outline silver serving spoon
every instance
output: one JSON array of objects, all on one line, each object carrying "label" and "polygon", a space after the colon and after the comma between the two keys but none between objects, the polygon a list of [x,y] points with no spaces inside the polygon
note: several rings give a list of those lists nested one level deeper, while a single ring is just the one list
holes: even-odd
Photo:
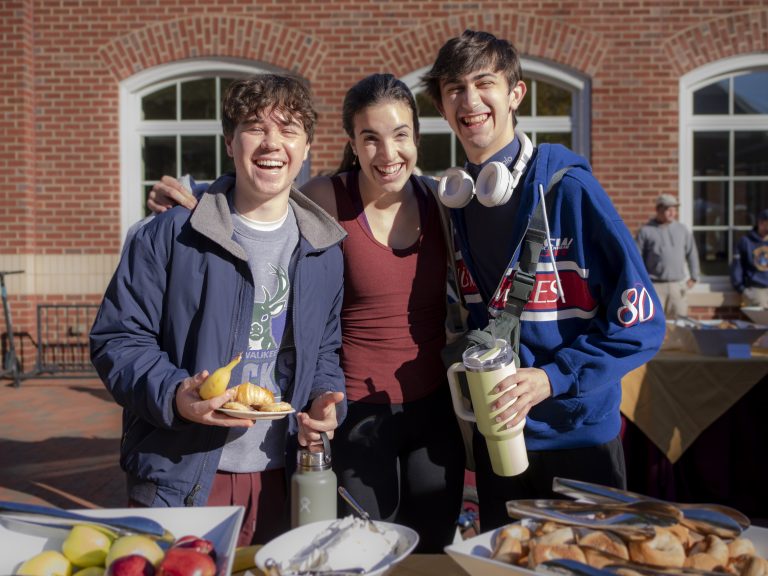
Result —
[{"label": "silver serving spoon", "polygon": [[155,520],[138,516],[129,516],[109,518],[95,517],[50,507],[6,501],[0,501],[0,516],[11,523],[16,522],[25,523],[32,529],[50,529],[65,528],[80,524],[96,525],[110,530],[118,535],[139,534],[154,538],[159,541],[171,542],[175,540],[174,536]]},{"label": "silver serving spoon", "polygon": [[[709,534],[714,534],[722,538],[734,538],[738,536],[751,525],[750,519],[737,510],[730,507],[717,504],[699,504],[673,503],[683,514],[682,523],[688,527],[702,533]],[[627,503],[643,501],[660,502],[665,501],[636,493],[602,485],[581,481],[556,477],[553,481],[553,491],[574,498],[582,498],[598,503],[609,503],[622,502]]]},{"label": "silver serving spoon", "polygon": [[338,486],[338,492],[340,495],[354,510],[366,523],[372,532],[382,533],[381,532],[376,525],[370,518],[368,513],[351,495],[343,486]]}]

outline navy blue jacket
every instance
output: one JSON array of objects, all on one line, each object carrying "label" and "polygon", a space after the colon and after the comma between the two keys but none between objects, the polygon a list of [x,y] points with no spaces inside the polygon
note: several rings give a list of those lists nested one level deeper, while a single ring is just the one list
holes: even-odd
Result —
[{"label": "navy blue jacket", "polygon": [[740,238],[731,264],[730,277],[734,289],[741,293],[748,287],[764,288],[768,287],[768,241],[759,236],[755,228]]},{"label": "navy blue jacket", "polygon": [[[546,198],[551,245],[544,247],[539,258],[533,291],[521,316],[520,357],[522,367],[537,367],[547,372],[553,395],[530,409],[524,433],[528,450],[557,450],[598,445],[614,439],[620,432],[621,379],[625,374],[651,359],[659,351],[665,332],[665,317],[634,240],[592,171],[587,161],[561,145],[540,145],[517,191],[518,201],[492,208],[469,207],[451,211],[463,260],[460,264],[462,294],[474,326],[485,327],[488,322],[488,304],[509,262],[515,267],[520,257],[522,241],[536,206],[540,203],[539,187],[546,188],[553,174],[565,166],[573,166]],[[506,250],[506,259],[483,286],[473,254],[488,254],[498,244]],[[487,237],[470,245],[467,224],[472,217],[475,229],[487,229]],[[555,265],[564,290],[564,301],[558,297]]]},{"label": "navy blue jacket", "polygon": [[[109,285],[90,334],[91,356],[94,366],[116,401],[124,408],[120,466],[128,473],[129,498],[148,506],[205,505],[229,429],[187,422],[176,415],[174,397],[180,381],[206,368],[210,372],[231,360],[238,352],[247,349],[254,295],[253,280],[243,248],[234,240],[227,194],[234,184],[234,176],[227,175],[214,182],[192,213],[180,206],[158,216],[139,230],[128,246]],[[311,400],[326,391],[345,391],[338,355],[341,339],[339,319],[343,293],[343,262],[340,244],[346,234],[338,224],[294,188],[289,198],[300,230],[299,253],[292,289],[294,336],[297,357],[293,390],[287,399],[298,410],[306,409]],[[295,462],[297,421],[290,415],[286,463]],[[347,404],[336,405],[339,421],[344,418]],[[237,370],[229,381],[231,386],[240,382]]]}]

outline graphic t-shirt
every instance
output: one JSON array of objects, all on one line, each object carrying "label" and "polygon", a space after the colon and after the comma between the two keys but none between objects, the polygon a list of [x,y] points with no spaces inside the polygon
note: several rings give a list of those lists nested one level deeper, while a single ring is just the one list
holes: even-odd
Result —
[{"label": "graphic t-shirt", "polygon": [[[296,249],[299,239],[298,226],[291,206],[282,222],[264,224],[252,222],[233,212],[234,238],[246,251],[254,283],[254,298],[248,350],[243,351],[240,382],[249,382],[270,390],[274,395],[275,401],[288,400],[294,376],[296,357],[292,334],[292,300],[291,285],[295,269]],[[287,418],[276,420],[257,420],[252,428],[231,428],[218,468],[230,472],[254,472],[283,467],[287,426]]]}]

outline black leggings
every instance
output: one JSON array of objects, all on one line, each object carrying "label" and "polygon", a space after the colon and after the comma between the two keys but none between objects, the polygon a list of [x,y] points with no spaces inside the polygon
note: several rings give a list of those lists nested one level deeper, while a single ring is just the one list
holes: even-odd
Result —
[{"label": "black leggings", "polygon": [[[438,391],[423,399],[403,404],[372,404],[361,402],[349,402],[346,419],[336,431],[333,440],[333,466],[339,481],[374,519],[398,523],[412,528],[419,533],[420,541],[417,551],[423,553],[440,553],[453,541],[462,500],[464,475],[464,448],[447,386],[442,386]],[[354,512],[341,500],[339,506],[340,516]]]},{"label": "black leggings", "polygon": [[481,530],[485,532],[515,521],[509,517],[506,511],[506,501],[516,499],[565,498],[551,490],[553,477],[574,479],[626,489],[626,471],[622,443],[619,437],[604,444],[590,447],[558,450],[528,451],[529,468],[517,477],[502,477],[493,473],[483,437],[475,428],[473,442],[475,459],[477,464],[476,476],[479,504]]}]

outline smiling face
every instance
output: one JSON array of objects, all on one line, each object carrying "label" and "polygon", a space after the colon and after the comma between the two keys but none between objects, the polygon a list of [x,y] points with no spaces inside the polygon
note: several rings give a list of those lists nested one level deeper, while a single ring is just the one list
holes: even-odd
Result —
[{"label": "smiling face", "polygon": [[310,147],[307,134],[301,122],[296,118],[270,107],[259,114],[254,119],[239,122],[231,138],[226,138],[227,154],[235,160],[236,176],[235,205],[239,212],[245,215],[254,215],[263,220],[273,208],[278,211],[277,218],[283,215],[291,186],[300,171],[303,161],[307,158]]},{"label": "smiling face", "polygon": [[485,161],[513,140],[514,134],[514,114],[526,93],[526,86],[522,81],[518,81],[510,88],[506,78],[502,72],[495,72],[490,66],[451,80],[440,81],[441,102],[439,109],[462,144],[470,162],[478,164]]},{"label": "smiling face", "polygon": [[350,139],[351,146],[358,158],[363,176],[367,182],[387,193],[399,192],[404,188],[417,163],[417,137],[414,130],[412,112],[409,106],[401,101],[384,101],[362,109],[354,115],[354,138]]}]

